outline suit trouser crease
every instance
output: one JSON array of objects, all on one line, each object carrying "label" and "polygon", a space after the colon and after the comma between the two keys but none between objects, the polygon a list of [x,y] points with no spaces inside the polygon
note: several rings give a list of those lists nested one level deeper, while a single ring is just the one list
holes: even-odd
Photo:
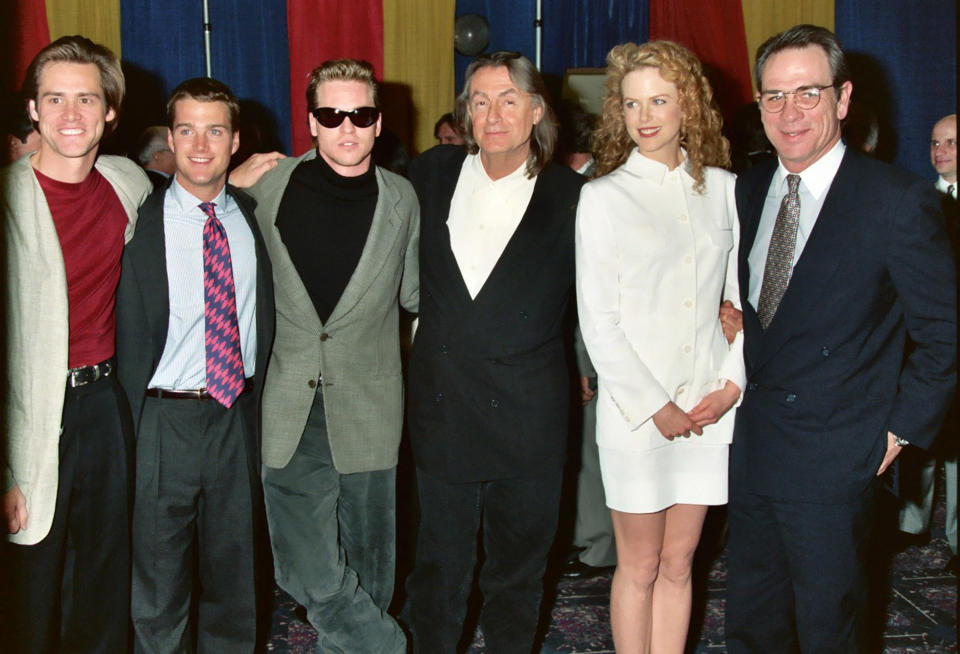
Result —
[{"label": "suit trouser crease", "polygon": [[403,653],[406,648],[405,638],[396,621],[386,612],[393,593],[395,570],[395,526],[396,468],[341,475],[334,466],[328,439],[322,395],[318,392],[296,452],[284,468],[263,467],[264,493],[278,585],[307,609],[308,618],[318,633],[317,650],[322,652]]},{"label": "suit trouser crease", "polygon": [[[146,398],[137,435],[137,478],[133,526],[133,590],[132,611],[136,652],[253,651],[256,638],[256,585],[254,556],[253,495],[258,484],[250,465],[247,443],[252,441],[246,432],[256,428],[256,398],[247,392],[228,410],[213,400],[178,400]],[[195,607],[196,625],[188,624]]]},{"label": "suit trouser crease", "polygon": [[126,650],[129,607],[129,476],[128,445],[131,441],[128,409],[120,389],[112,376],[98,382],[66,390],[59,450],[58,488],[53,522],[49,534],[37,544],[25,546],[6,543],[5,562],[8,567],[6,591],[8,605],[3,612],[10,623],[2,625],[4,652],[112,653]]},{"label": "suit trouser crease", "polygon": [[479,574],[479,587],[484,600],[479,620],[489,652],[529,654],[537,631],[547,558],[557,527],[561,487],[561,470],[551,470],[538,476],[482,482],[450,483],[417,469],[417,478],[421,515],[415,567],[407,586],[410,598],[415,653],[440,654],[454,651],[461,636],[477,558],[477,533],[482,529],[485,560]]},{"label": "suit trouser crease", "polygon": [[741,491],[733,497],[729,507],[728,572],[726,610],[726,645],[731,654],[750,652],[769,654],[794,652],[797,646],[805,654],[860,652],[866,645],[864,624],[867,594],[866,553],[872,524],[873,492],[846,503],[828,504],[776,500]]}]

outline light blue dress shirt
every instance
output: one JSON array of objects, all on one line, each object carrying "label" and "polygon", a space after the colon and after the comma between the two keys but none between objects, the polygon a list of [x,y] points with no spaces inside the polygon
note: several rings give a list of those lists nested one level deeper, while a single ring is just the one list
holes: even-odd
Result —
[{"label": "light blue dress shirt", "polygon": [[[192,390],[206,387],[203,248],[203,228],[207,218],[199,207],[201,201],[183,188],[175,176],[164,197],[164,233],[170,309],[167,336],[162,357],[147,387],[171,390]],[[216,214],[226,230],[232,262],[244,372],[247,378],[253,377],[256,357],[256,253],[253,235],[237,203],[222,189],[214,201]]]}]

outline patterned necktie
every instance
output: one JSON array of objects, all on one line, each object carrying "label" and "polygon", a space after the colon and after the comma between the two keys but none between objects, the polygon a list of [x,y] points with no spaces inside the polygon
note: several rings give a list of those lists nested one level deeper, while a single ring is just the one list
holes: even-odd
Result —
[{"label": "patterned necktie", "polygon": [[226,407],[231,407],[243,390],[245,383],[237,314],[232,264],[228,240],[222,224],[215,214],[214,203],[205,202],[198,205],[208,218],[203,228],[203,244],[205,315],[206,385],[209,395]]},{"label": "patterned necktie", "polygon": [[954,193],[956,186],[955,184],[950,184],[947,189],[947,195],[948,195],[953,198],[956,199],[956,197]]},{"label": "patterned necktie", "polygon": [[777,216],[766,259],[757,313],[763,329],[767,329],[777,310],[791,278],[800,208],[798,192],[800,180],[799,175],[792,174],[787,175],[788,191],[782,202]]}]

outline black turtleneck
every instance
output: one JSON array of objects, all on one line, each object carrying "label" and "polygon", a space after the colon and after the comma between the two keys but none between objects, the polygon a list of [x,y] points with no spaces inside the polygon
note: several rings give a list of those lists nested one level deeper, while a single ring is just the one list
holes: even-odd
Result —
[{"label": "black turtleneck", "polygon": [[322,322],[326,323],[340,298],[356,267],[367,239],[378,199],[378,185],[373,164],[365,174],[354,177],[344,177],[335,172],[321,156],[300,163],[291,175],[280,204],[276,226]]}]

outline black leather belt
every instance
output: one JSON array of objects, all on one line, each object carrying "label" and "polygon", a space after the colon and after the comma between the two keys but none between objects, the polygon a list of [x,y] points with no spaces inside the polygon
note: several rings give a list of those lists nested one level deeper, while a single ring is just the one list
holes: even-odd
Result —
[{"label": "black leather belt", "polygon": [[115,358],[111,358],[95,365],[77,367],[68,369],[67,382],[67,387],[80,387],[98,381],[111,375],[115,369]]},{"label": "black leather belt", "polygon": [[[144,396],[162,399],[177,399],[202,400],[213,399],[205,388],[191,390],[171,390],[155,388],[147,388]],[[252,390],[253,386],[253,378],[246,378],[245,384],[242,394]]]}]

